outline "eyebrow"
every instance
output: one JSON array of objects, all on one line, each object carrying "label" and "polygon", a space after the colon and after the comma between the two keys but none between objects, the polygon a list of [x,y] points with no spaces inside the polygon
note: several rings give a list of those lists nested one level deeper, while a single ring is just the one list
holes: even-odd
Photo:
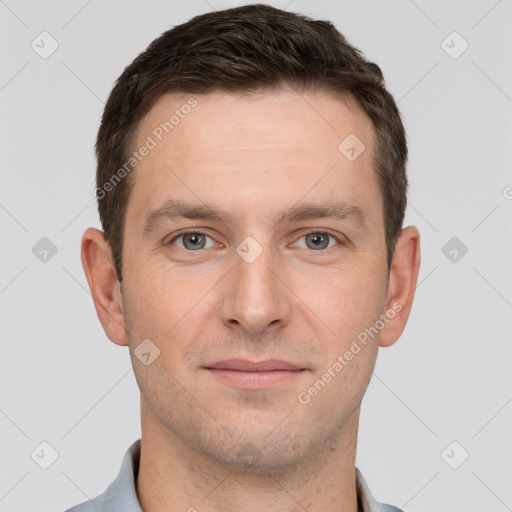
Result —
[{"label": "eyebrow", "polygon": [[[236,217],[232,212],[206,203],[188,203],[178,200],[169,200],[161,207],[149,213],[146,217],[143,228],[144,233],[149,233],[166,221],[176,221],[180,219],[206,220],[220,222],[233,222]],[[277,220],[276,225],[320,218],[333,219],[340,221],[347,221],[359,227],[367,227],[366,213],[359,207],[342,202],[328,204],[322,203],[311,203],[296,205],[286,210],[282,210]]]}]

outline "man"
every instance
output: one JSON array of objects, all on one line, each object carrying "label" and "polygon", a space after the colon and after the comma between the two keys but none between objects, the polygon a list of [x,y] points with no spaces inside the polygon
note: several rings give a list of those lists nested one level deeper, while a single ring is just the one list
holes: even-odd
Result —
[{"label": "man", "polygon": [[141,396],[142,437],[129,448],[117,478],[103,495],[70,511],[303,511],[370,512],[399,510],[374,500],[355,464],[360,405],[372,374],[379,346],[388,347],[400,337],[410,313],[420,262],[419,233],[415,227],[402,228],[407,189],[405,132],[395,102],[385,89],[380,69],[349,44],[332,24],[262,5],[250,5],[195,17],[161,35],[121,74],[108,100],[97,138],[97,195],[103,231],[88,229],[82,239],[82,260],[99,318],[108,337],[116,344],[128,346]]}]

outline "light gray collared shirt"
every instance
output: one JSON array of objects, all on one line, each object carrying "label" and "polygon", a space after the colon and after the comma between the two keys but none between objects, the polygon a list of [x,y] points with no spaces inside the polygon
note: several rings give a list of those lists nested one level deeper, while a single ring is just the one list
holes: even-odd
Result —
[{"label": "light gray collared shirt", "polygon": [[[139,468],[140,452],[141,443],[139,439],[133,443],[127,451],[124,457],[119,474],[105,492],[93,499],[77,505],[67,510],[66,512],[142,512],[136,492],[135,483]],[[359,470],[356,467],[356,487],[360,512],[404,512],[399,509],[389,505],[378,503],[371,494]]]}]

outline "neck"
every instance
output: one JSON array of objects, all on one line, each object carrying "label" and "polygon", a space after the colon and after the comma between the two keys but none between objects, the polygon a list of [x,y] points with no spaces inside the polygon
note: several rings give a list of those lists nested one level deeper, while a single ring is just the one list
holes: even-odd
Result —
[{"label": "neck", "polygon": [[230,467],[208,457],[180,441],[159,423],[146,421],[143,414],[140,464],[136,487],[139,501],[144,512],[170,511],[209,512],[245,512],[257,510],[272,512],[329,512],[357,512],[358,508],[355,481],[355,457],[357,436],[358,410],[340,436],[328,443],[311,459],[305,460],[299,465],[286,471],[260,474],[253,471]]}]

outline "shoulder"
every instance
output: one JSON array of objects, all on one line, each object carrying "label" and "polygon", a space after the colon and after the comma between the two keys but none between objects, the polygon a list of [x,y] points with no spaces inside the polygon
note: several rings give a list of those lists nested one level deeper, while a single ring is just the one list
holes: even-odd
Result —
[{"label": "shoulder", "polygon": [[381,504],[382,510],[382,512],[403,512],[402,509],[400,509],[394,506],[385,504]]},{"label": "shoulder", "polygon": [[378,502],[371,493],[367,483],[358,468],[355,468],[356,480],[356,487],[358,498],[359,509],[363,512],[403,512],[402,510],[394,506]]},{"label": "shoulder", "polygon": [[66,510],[65,512],[94,512],[103,511],[103,508],[101,508],[101,504],[94,500],[90,500],[74,506]]},{"label": "shoulder", "polygon": [[136,440],[130,447],[125,454],[118,476],[110,485],[104,493],[95,498],[76,505],[66,510],[65,512],[112,512],[120,510],[124,512],[142,512],[137,498],[135,486],[136,477],[138,473],[140,453],[140,440]]}]

